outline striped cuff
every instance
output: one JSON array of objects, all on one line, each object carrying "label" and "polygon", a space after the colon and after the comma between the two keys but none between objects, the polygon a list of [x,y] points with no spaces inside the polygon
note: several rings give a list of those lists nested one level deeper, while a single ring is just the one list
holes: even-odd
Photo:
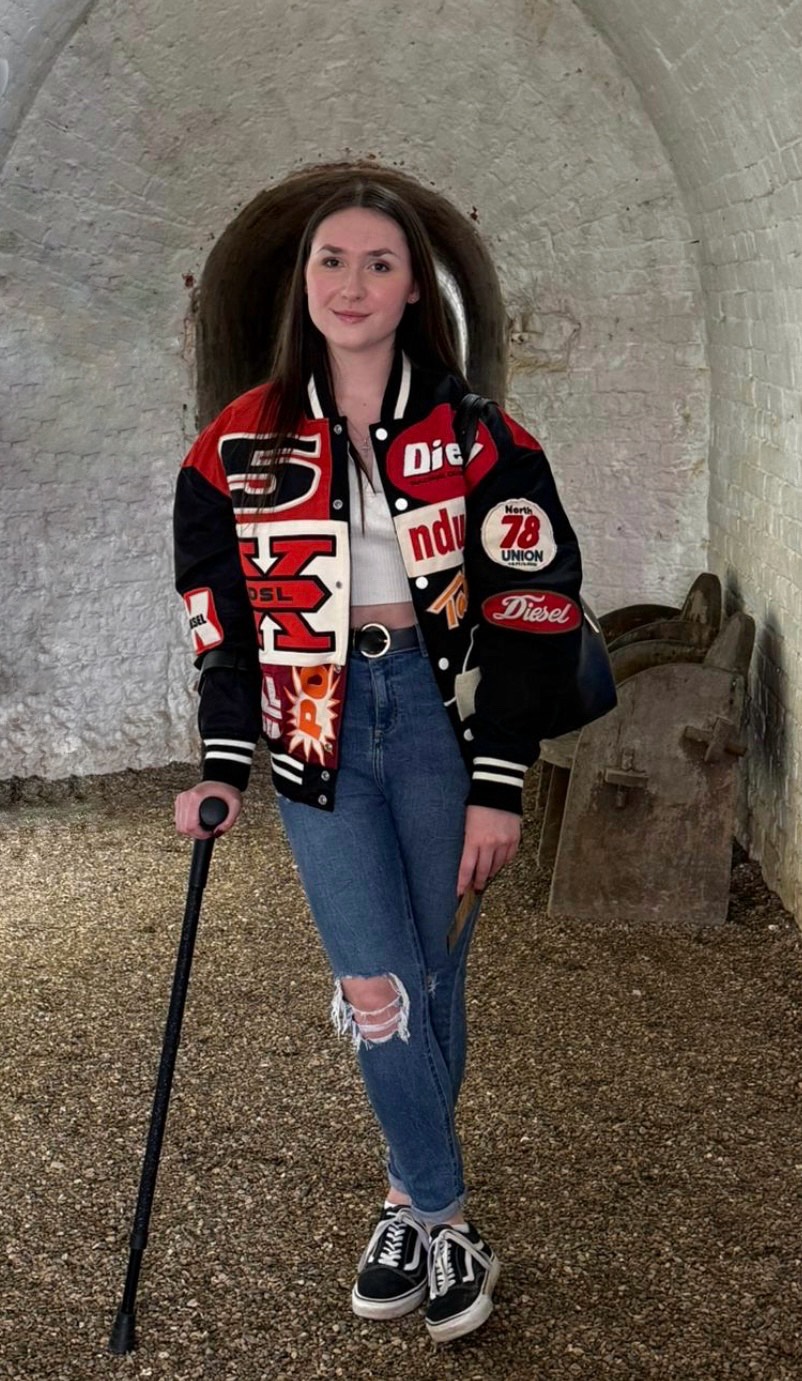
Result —
[{"label": "striped cuff", "polygon": [[224,782],[244,791],[247,786],[256,745],[252,742],[228,738],[216,737],[204,740],[204,749],[202,779],[206,781],[211,780]]},{"label": "striped cuff", "polygon": [[519,815],[523,814],[522,794],[527,765],[493,756],[478,755],[473,760],[472,780],[466,804],[481,805],[489,808],[503,810]]},{"label": "striped cuff", "polygon": [[270,751],[270,760],[272,771],[281,781],[286,781],[299,788],[303,785],[303,764],[286,754],[277,753]]}]

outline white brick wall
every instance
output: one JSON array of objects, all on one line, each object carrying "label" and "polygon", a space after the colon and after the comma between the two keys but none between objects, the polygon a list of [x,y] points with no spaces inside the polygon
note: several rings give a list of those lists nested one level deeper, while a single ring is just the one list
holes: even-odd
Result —
[{"label": "white brick wall", "polygon": [[11,148],[19,126],[64,44],[93,7],[95,0],[4,0],[0,13],[0,63],[4,64],[0,77],[0,166]]},{"label": "white brick wall", "polygon": [[51,68],[17,134],[3,179],[0,233],[7,298],[0,328],[0,350],[14,400],[0,431],[8,493],[2,550],[3,580],[17,591],[17,617],[4,632],[0,775],[108,770],[192,754],[190,662],[170,581],[169,506],[176,465],[185,448],[184,417],[192,414],[191,371],[183,357],[186,272],[199,276],[208,247],[239,207],[263,187],[309,161],[373,155],[434,185],[477,218],[500,272],[510,316],[526,328],[516,346],[512,400],[545,440],[585,544],[589,591],[598,608],[639,596],[675,598],[704,562],[708,388],[695,247],[672,172],[628,79],[573,6],[499,0],[488,26],[485,0],[448,0],[435,11],[423,0],[398,8],[392,0],[253,4],[143,0],[135,7],[118,0],[92,8],[54,62],[51,37],[60,7],[40,6],[42,46],[31,67]]},{"label": "white brick wall", "polygon": [[800,92],[801,0],[723,0],[702,4],[684,0],[667,7],[630,0],[579,0],[580,7],[603,29],[635,83],[677,173],[699,245],[712,382],[709,516],[712,564],[758,623],[752,682],[751,731],[741,826],[742,837],[762,863],[768,881],[797,913],[802,915],[802,779],[799,768],[802,721],[802,490],[800,486],[802,353],[802,102]]},{"label": "white brick wall", "polygon": [[[705,563],[707,488],[713,563],[759,622],[743,834],[786,900],[800,913],[800,622],[802,618],[802,500],[799,487],[802,275],[800,0],[498,0],[489,23],[486,1],[304,3],[103,3],[81,0],[6,0],[0,16],[0,55],[9,65],[0,103],[0,159],[11,148],[2,187],[0,352],[13,406],[2,409],[3,583],[16,594],[16,617],[6,621],[0,668],[1,776],[143,765],[190,752],[188,662],[169,580],[168,501],[193,402],[184,346],[185,272],[199,273],[209,244],[250,195],[305,162],[373,153],[439,187],[466,211],[473,205],[499,269],[513,329],[511,398],[547,442],[585,541],[590,591],[600,608],[631,595],[677,598],[689,576]],[[710,475],[706,426],[712,376]]]}]

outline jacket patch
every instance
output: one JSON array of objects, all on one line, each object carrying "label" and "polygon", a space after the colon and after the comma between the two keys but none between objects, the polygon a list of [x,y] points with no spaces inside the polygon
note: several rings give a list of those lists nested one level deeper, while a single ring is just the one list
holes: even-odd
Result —
[{"label": "jacket patch", "polygon": [[268,740],[275,740],[281,737],[282,729],[282,708],[281,691],[275,676],[265,673],[262,682],[261,705],[263,730]]},{"label": "jacket patch", "polygon": [[443,403],[435,408],[427,418],[399,435],[391,444],[387,453],[387,474],[390,481],[398,490],[422,502],[437,503],[462,495],[464,491],[462,470],[463,460],[459,445],[454,439],[452,410]]},{"label": "jacket patch", "polygon": [[494,506],[485,517],[481,531],[481,543],[486,555],[495,562],[506,567],[530,570],[544,570],[554,560],[557,550],[550,518],[539,505],[525,498],[507,500]]},{"label": "jacket patch", "polygon": [[299,668],[281,665],[262,666],[262,688],[261,703],[263,728],[274,756],[280,747],[286,747],[300,768],[304,762],[317,761],[327,767],[337,767],[337,741],[339,733],[344,682],[342,668],[331,665],[319,665]]},{"label": "jacket patch", "polygon": [[216,610],[212,591],[208,588],[200,588],[186,593],[183,598],[187,611],[194,652],[199,655],[223,642],[223,631]]},{"label": "jacket patch", "polygon": [[465,498],[459,497],[447,500],[438,505],[429,505],[395,517],[395,524],[405,568],[410,577],[432,573],[462,564],[465,535]]},{"label": "jacket patch", "polygon": [[263,661],[312,667],[322,661],[345,664],[348,627],[348,588],[349,582],[347,528],[345,523],[296,520],[240,525],[240,553],[248,594],[256,618]]},{"label": "jacket patch", "polygon": [[448,629],[452,630],[457,628],[467,612],[468,604],[467,588],[464,571],[461,569],[432,604],[428,606],[427,612],[434,614],[445,613]]},{"label": "jacket patch", "polygon": [[288,745],[291,752],[297,752],[308,761],[318,759],[321,764],[331,762],[336,750],[341,704],[339,690],[342,674],[336,667],[323,665],[292,670],[292,686],[288,690],[289,709],[288,714]]},{"label": "jacket patch", "polygon": [[572,631],[579,627],[583,617],[581,608],[572,600],[554,591],[514,590],[489,597],[482,603],[482,614],[488,623],[522,632],[533,633],[563,633]]},{"label": "jacket patch", "polygon": [[255,448],[252,460],[248,463],[255,438],[244,433],[223,436],[218,446],[227,476],[232,502],[237,516],[260,513],[265,497],[271,495],[279,484],[278,500],[271,503],[269,511],[273,514],[304,506],[311,516],[323,516],[323,511],[310,511],[309,505],[318,492],[323,476],[321,462],[321,436],[293,438],[292,452],[281,461],[279,479],[272,473],[273,451],[266,445],[272,438],[259,436],[258,440],[266,443],[262,449]]}]

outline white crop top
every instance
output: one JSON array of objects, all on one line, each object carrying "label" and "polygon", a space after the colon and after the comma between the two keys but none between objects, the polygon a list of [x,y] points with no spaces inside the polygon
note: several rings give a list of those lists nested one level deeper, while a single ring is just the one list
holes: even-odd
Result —
[{"label": "white crop top", "polygon": [[351,576],[351,604],[355,606],[375,604],[408,603],[411,596],[392,517],[380,480],[374,490],[365,476],[361,476],[364,504],[364,528],[361,520],[360,479],[356,473],[356,463],[351,456],[349,465]]}]

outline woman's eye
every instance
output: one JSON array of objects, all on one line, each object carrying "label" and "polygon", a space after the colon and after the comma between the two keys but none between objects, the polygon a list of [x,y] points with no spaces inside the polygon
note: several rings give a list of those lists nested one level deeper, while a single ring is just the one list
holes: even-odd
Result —
[{"label": "woman's eye", "polygon": [[322,261],[323,267],[337,267],[340,261],[336,258],[332,256],[329,256]]},{"label": "woman's eye", "polygon": [[375,270],[382,272],[382,273],[390,271],[390,266],[386,262],[382,261],[375,261],[372,266]]}]

